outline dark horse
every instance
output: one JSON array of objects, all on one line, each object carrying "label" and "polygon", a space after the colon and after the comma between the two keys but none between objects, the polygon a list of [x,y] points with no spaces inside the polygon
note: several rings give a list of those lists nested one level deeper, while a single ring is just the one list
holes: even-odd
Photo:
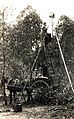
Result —
[{"label": "dark horse", "polygon": [[16,96],[17,92],[22,92],[22,96],[24,96],[23,91],[26,91],[27,93],[27,102],[29,102],[32,98],[31,92],[32,90],[31,91],[28,81],[27,83],[24,81],[17,84],[18,83],[14,80],[10,80],[8,86],[7,85],[9,92],[10,90],[10,105],[12,102],[12,98],[15,102],[16,100]]}]

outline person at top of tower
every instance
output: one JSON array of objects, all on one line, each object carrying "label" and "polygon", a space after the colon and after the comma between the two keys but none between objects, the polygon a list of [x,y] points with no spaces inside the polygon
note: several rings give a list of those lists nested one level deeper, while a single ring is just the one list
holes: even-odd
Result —
[{"label": "person at top of tower", "polygon": [[47,33],[47,29],[46,22],[44,22],[43,25],[41,33],[41,38],[42,42],[41,43],[43,47],[44,45],[44,40],[45,36]]},{"label": "person at top of tower", "polygon": [[46,22],[44,22],[43,26],[42,31],[44,34],[47,33],[47,29]]}]

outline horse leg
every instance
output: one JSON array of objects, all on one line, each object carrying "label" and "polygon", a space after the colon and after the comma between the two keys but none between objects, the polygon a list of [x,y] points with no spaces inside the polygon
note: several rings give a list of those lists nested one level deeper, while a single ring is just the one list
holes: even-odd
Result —
[{"label": "horse leg", "polygon": [[12,91],[10,89],[10,105],[12,102]]}]

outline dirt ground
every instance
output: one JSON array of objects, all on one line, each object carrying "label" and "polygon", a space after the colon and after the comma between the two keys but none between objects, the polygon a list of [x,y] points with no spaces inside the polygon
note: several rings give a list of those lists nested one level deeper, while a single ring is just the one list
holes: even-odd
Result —
[{"label": "dirt ground", "polygon": [[14,112],[13,108],[11,107],[13,106],[8,107],[4,106],[2,107],[0,104],[0,119],[74,119],[74,104],[67,104],[69,105],[62,106],[58,105],[60,106],[55,105],[57,106],[28,106],[30,105],[26,106],[23,106],[22,108],[22,112]]},{"label": "dirt ground", "polygon": [[66,105],[54,105],[50,106],[50,105],[43,106],[29,105],[22,105],[22,112],[14,112],[12,105],[5,106],[3,101],[4,100],[0,98],[0,119],[74,119],[74,103],[70,103]]}]

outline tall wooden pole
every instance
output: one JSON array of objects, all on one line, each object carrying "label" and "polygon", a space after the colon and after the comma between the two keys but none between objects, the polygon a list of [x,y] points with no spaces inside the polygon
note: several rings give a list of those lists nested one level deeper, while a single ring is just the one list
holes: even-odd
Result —
[{"label": "tall wooden pole", "polygon": [[73,92],[74,94],[74,89],[72,83],[68,70],[64,57],[61,47],[58,37],[56,37],[59,48],[61,56],[64,66],[66,72],[70,85]]}]

